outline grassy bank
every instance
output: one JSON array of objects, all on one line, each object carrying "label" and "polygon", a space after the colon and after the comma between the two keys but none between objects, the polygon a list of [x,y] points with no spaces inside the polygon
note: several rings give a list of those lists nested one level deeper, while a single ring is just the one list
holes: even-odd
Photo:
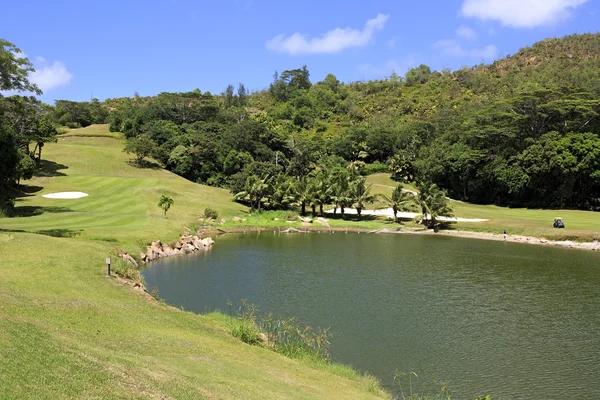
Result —
[{"label": "grassy bank", "polygon": [[[119,279],[106,277],[105,257],[114,255],[118,248],[137,250],[150,240],[175,238],[185,226],[194,223],[205,207],[216,208],[223,217],[246,216],[246,207],[233,203],[227,191],[194,184],[156,167],[138,169],[121,150],[121,141],[96,133],[90,137],[67,135],[44,148],[44,169],[26,185],[16,203],[18,217],[0,220],[0,356],[0,388],[3,398],[301,398],[386,398],[374,379],[360,376],[345,366],[290,359],[265,348],[247,345],[228,334],[228,318],[220,314],[200,315],[179,311],[148,298],[146,294]],[[40,195],[60,191],[84,191],[90,196],[75,200],[51,200]],[[156,203],[162,193],[172,197],[176,203],[164,218]]]},{"label": "grassy bank", "polygon": [[[552,240],[591,240],[600,237],[600,213],[596,212],[572,210],[545,210],[501,207],[489,205],[476,205],[452,200],[456,217],[489,219],[488,221],[479,223],[462,223],[452,224],[452,229],[497,233],[501,233],[506,229],[509,234],[514,234],[546,238]],[[374,192],[390,194],[397,183],[390,179],[388,174],[376,174],[368,177],[369,183],[373,183]],[[563,217],[566,225],[566,229],[555,229],[552,225],[555,217]],[[411,185],[404,185],[406,189],[415,190]]]}]

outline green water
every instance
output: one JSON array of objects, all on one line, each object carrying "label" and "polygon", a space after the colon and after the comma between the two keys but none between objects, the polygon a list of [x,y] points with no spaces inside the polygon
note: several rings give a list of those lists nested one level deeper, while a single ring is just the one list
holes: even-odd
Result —
[{"label": "green water", "polygon": [[392,387],[394,371],[415,372],[422,383],[449,381],[454,399],[473,398],[477,395],[490,394],[496,399],[600,399],[600,254],[589,252],[530,245],[443,237],[333,233],[288,235],[264,232],[221,236],[212,250],[203,254],[166,260],[153,264],[143,272],[148,288],[159,286],[161,296],[169,303],[202,313],[216,309],[226,312],[228,298],[238,304],[242,297],[258,305],[261,313],[269,312],[282,317],[296,316],[305,324],[331,328],[333,358],[379,377],[385,386]]}]

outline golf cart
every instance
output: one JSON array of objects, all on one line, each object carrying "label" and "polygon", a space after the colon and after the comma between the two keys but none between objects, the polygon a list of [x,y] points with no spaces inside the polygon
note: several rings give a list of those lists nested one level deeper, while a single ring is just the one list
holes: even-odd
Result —
[{"label": "golf cart", "polygon": [[562,218],[555,218],[554,221],[554,225],[553,223],[554,228],[565,228],[564,222],[563,222]]}]

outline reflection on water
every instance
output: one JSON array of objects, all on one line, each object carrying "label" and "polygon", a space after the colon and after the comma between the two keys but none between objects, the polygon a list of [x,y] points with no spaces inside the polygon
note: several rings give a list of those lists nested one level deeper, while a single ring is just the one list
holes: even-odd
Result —
[{"label": "reflection on water", "polygon": [[394,370],[415,371],[425,381],[448,380],[455,399],[473,398],[477,395],[492,394],[494,398],[564,398],[576,393],[577,398],[600,398],[600,255],[589,252],[529,245],[443,237],[333,233],[288,235],[264,232],[219,237],[212,251],[199,255],[159,261],[143,272],[148,287],[158,286],[162,297],[169,303],[202,313],[216,309],[227,311],[227,301],[239,302],[242,297],[258,305],[260,312],[270,312],[279,317],[297,316],[305,324],[331,328],[334,359],[380,377],[385,385],[391,386]]}]

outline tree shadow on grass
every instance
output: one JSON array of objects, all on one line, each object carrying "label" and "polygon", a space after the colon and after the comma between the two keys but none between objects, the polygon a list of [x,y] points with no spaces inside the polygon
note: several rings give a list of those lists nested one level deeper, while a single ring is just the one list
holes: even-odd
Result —
[{"label": "tree shadow on grass", "polygon": [[80,235],[80,233],[84,231],[81,230],[63,229],[50,229],[46,230],[42,230],[36,231],[34,233],[53,237],[68,238],[72,238]]},{"label": "tree shadow on grass", "polygon": [[343,216],[339,212],[335,215],[331,214],[325,214],[325,218],[333,220],[339,220],[355,222],[366,221],[374,221],[380,219],[380,217],[375,215],[361,215],[360,217],[356,214],[346,214],[342,217]]},{"label": "tree shadow on grass", "polygon": [[67,175],[59,170],[64,170],[69,168],[68,166],[51,161],[47,160],[41,160],[39,163],[38,168],[34,174],[35,177],[50,177],[65,176]]},{"label": "tree shadow on grass", "polygon": [[128,159],[127,164],[135,168],[142,169],[150,169],[155,170],[162,169],[162,167],[157,163],[153,161],[146,160],[142,160],[141,164],[134,160],[129,160]]},{"label": "tree shadow on grass", "polygon": [[11,213],[11,217],[29,217],[39,215],[46,213],[64,213],[73,212],[73,210],[69,208],[65,207],[60,207],[54,206],[50,207],[32,206],[18,206],[13,209]]},{"label": "tree shadow on grass", "polygon": [[0,228],[0,232],[21,233],[30,233],[39,234],[47,236],[65,238],[71,238],[79,236],[83,230],[59,229],[53,229],[33,231],[28,231],[20,229],[4,229]]}]

